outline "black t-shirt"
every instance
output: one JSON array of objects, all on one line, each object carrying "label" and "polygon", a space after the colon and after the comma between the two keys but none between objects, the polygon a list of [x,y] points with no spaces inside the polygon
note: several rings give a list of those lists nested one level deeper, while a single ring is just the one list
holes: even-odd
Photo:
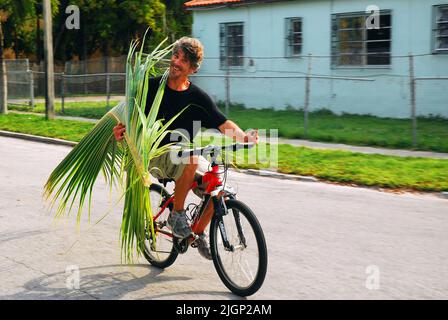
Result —
[{"label": "black t-shirt", "polygon": [[[216,129],[227,120],[224,114],[218,108],[209,95],[193,83],[190,83],[189,89],[182,91],[177,91],[173,90],[166,85],[163,97],[160,106],[157,119],[164,119],[165,122],[171,119],[189,105],[174,121],[167,130],[177,130],[182,129],[188,132],[188,136],[191,142],[201,127],[209,129]],[[161,77],[149,78],[147,102],[144,114],[148,115],[159,86]],[[170,133],[163,139],[161,146],[174,141],[170,140]],[[179,137],[176,141],[181,141]]]}]

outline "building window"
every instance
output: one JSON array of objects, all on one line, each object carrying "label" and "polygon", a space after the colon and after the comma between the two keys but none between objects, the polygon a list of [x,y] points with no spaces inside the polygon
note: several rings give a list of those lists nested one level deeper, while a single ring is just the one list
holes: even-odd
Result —
[{"label": "building window", "polygon": [[441,5],[437,6],[434,6],[434,28],[433,26],[434,51],[436,53],[448,53],[448,5]]},{"label": "building window", "polygon": [[244,46],[243,29],[243,25],[242,21],[237,23],[220,23],[220,65],[222,69],[235,67],[242,67],[244,64]]},{"label": "building window", "polygon": [[391,61],[391,12],[389,10],[380,12],[379,29],[366,28],[366,20],[370,17],[370,13],[332,14],[332,52],[333,58],[331,63],[335,66],[367,66],[390,65]]},{"label": "building window", "polygon": [[301,55],[302,51],[302,18],[286,18],[286,57],[292,57]]}]

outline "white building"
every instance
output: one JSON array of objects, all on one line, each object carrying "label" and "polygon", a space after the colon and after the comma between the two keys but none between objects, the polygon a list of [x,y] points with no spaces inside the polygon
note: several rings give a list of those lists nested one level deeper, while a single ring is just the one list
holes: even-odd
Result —
[{"label": "white building", "polygon": [[[409,52],[414,55],[414,73],[416,78],[435,77],[448,77],[448,0],[378,0],[374,2],[380,11],[371,11],[372,1],[356,0],[298,0],[292,1],[195,0],[184,3],[186,8],[193,11],[193,36],[199,38],[205,47],[205,61],[195,81],[218,100],[226,100],[226,87],[224,77],[228,69],[230,76],[230,100],[234,103],[244,103],[247,107],[266,108],[304,107],[307,72],[311,75],[309,102],[309,110],[326,108],[338,113],[344,112],[392,117],[409,117],[411,101]],[[448,80],[416,79],[416,97],[417,115],[437,114],[448,117]],[[342,80],[343,77],[368,79],[373,81]],[[311,65],[307,54],[312,54]]]}]

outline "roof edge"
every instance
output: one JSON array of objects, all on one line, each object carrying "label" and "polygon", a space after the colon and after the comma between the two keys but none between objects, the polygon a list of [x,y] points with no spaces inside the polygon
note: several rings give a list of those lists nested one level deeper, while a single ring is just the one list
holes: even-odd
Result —
[{"label": "roof edge", "polygon": [[248,5],[260,4],[264,3],[277,2],[292,1],[290,0],[220,0],[212,1],[214,0],[209,1],[205,0],[201,1],[196,0],[192,0],[184,3],[184,9],[189,10],[202,10],[223,8],[227,7],[228,8],[241,6]]}]

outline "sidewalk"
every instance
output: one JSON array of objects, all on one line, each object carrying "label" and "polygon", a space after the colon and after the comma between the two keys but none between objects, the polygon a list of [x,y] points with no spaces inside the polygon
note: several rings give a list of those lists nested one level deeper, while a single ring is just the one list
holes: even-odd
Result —
[{"label": "sidewalk", "polygon": [[284,144],[289,144],[295,146],[302,146],[311,148],[322,149],[342,150],[361,153],[370,154],[378,154],[395,156],[406,157],[418,157],[429,158],[444,159],[448,159],[448,153],[442,153],[427,151],[418,151],[395,149],[388,149],[372,147],[354,146],[350,145],[340,144],[325,143],[306,140],[296,139],[285,139],[279,138],[279,143]]},{"label": "sidewalk", "polygon": [[[279,144],[288,144],[294,146],[306,147],[316,149],[342,150],[347,151],[368,154],[377,154],[404,157],[416,157],[440,159],[448,159],[448,153],[442,153],[427,151],[418,151],[395,149],[388,149],[373,147],[357,146],[341,144],[317,142],[313,141],[298,139],[289,139],[279,138],[278,140]],[[98,121],[97,119],[92,119],[80,117],[64,116],[56,116],[57,119],[73,120],[80,121],[92,122],[94,123]],[[11,111],[11,113],[30,114],[29,112]],[[40,116],[44,116],[44,114],[38,113],[31,113]],[[266,142],[266,139],[261,138],[260,142]]]},{"label": "sidewalk", "polygon": [[[89,96],[69,97],[65,97],[64,100],[66,103],[69,102],[86,102],[84,101],[90,102],[94,101],[93,102],[97,101],[102,102],[106,101],[106,95],[102,95],[96,96]],[[28,104],[30,100],[28,99],[8,99],[8,103],[15,104]],[[110,100],[122,100],[126,97],[122,95],[111,95],[109,96]],[[34,103],[45,103],[45,98],[36,98],[35,100],[34,98]],[[55,97],[55,102],[59,102],[61,101],[61,97]]]}]

